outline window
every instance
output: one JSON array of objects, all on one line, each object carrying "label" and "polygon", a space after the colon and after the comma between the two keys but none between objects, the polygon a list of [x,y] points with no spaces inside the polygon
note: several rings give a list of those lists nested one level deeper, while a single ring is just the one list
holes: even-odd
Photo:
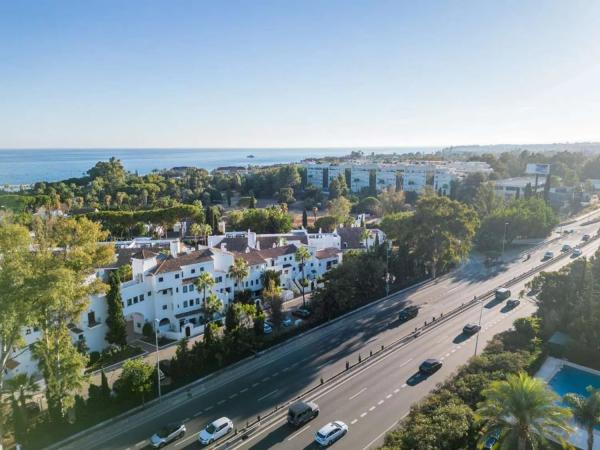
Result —
[{"label": "window", "polygon": [[162,305],[162,309],[165,310],[167,309],[167,305]]},{"label": "window", "polygon": [[182,289],[183,291],[183,293],[187,293],[188,289],[188,288],[185,284]]},{"label": "window", "polygon": [[159,277],[158,280],[159,282],[163,282],[164,281],[163,277]]},{"label": "window", "polygon": [[127,299],[127,306],[131,306],[132,304],[132,299],[130,298],[131,299]]},{"label": "window", "polygon": [[200,299],[198,298],[195,299],[195,304],[198,305],[200,304]]},{"label": "window", "polygon": [[204,267],[202,267],[201,266],[200,271],[204,271]]},{"label": "window", "polygon": [[176,292],[178,293],[179,292],[179,288],[177,286],[176,288]]},{"label": "window", "polygon": [[188,307],[188,301],[184,301],[183,303],[183,307],[186,308]]},{"label": "window", "polygon": [[215,280],[216,283],[221,283],[222,281],[222,276],[218,276],[220,277],[216,277]]},{"label": "window", "polygon": [[179,274],[175,274],[175,279],[179,279]]},{"label": "window", "polygon": [[144,301],[144,294],[140,294],[139,298],[140,302]]},{"label": "window", "polygon": [[138,303],[138,296],[134,296],[133,299],[133,303],[136,304]]},{"label": "window", "polygon": [[123,301],[121,301],[123,309],[125,306],[125,302]]},{"label": "window", "polygon": [[152,291],[148,291],[147,294],[148,297],[150,297],[152,293],[150,292]]},{"label": "window", "polygon": [[195,291],[194,290],[194,285],[192,284],[190,285],[189,286],[189,292]]},{"label": "window", "polygon": [[90,311],[87,316],[88,318],[88,326],[91,327],[97,324],[95,313],[94,311]]},{"label": "window", "polygon": [[27,328],[26,331],[26,335],[28,335],[32,333],[32,330],[29,328]]},{"label": "window", "polygon": [[191,268],[191,272],[193,275],[196,271],[196,270],[194,267],[192,270]]}]

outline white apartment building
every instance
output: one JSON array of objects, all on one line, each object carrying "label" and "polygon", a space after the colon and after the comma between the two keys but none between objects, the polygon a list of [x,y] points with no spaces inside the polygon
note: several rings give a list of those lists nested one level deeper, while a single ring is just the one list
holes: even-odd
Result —
[{"label": "white apartment building", "polygon": [[371,173],[377,170],[376,166],[366,165],[361,165],[357,166],[353,166],[351,169],[351,180],[350,189],[352,192],[359,193],[364,189],[368,189],[370,186]]},{"label": "white apartment building", "polygon": [[517,197],[523,197],[526,188],[528,184],[531,186],[532,192],[543,193],[545,184],[545,177],[538,177],[537,184],[537,192],[536,189],[536,178],[533,176],[529,177],[517,177],[493,181],[495,192],[496,194],[507,200]]}]

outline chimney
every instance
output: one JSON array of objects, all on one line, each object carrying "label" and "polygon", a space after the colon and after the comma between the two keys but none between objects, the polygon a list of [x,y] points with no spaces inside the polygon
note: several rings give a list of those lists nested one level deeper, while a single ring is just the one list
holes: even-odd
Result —
[{"label": "chimney", "polygon": [[175,259],[178,255],[179,251],[179,241],[177,240],[171,240],[169,244],[169,249],[172,257],[173,256]]}]

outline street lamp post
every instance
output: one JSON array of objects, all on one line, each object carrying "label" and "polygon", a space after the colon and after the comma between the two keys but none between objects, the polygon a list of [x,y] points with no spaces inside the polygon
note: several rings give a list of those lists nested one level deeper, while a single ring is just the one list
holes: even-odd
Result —
[{"label": "street lamp post", "polygon": [[483,312],[484,302],[482,298],[481,300],[481,304],[479,320],[478,325],[480,329],[477,331],[476,338],[474,353],[474,356],[478,355],[477,354],[478,344],[479,336],[481,328],[482,312]]},{"label": "street lamp post", "polygon": [[156,359],[157,381],[158,391],[159,403],[161,400],[161,389],[160,370],[159,363],[160,359],[159,355],[158,336],[159,318],[155,319],[155,335],[156,355]]},{"label": "street lamp post", "polygon": [[503,239],[502,242],[502,259],[504,258],[505,242],[506,240],[507,228],[509,224],[509,222],[505,222]]},{"label": "street lamp post", "polygon": [[392,245],[392,241],[387,241],[386,244],[386,296],[390,295],[389,294],[389,280],[390,276],[389,271],[389,254],[391,250]]}]

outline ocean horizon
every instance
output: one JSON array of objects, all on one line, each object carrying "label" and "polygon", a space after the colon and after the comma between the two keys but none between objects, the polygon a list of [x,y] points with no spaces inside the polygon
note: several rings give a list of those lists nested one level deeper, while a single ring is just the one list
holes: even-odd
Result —
[{"label": "ocean horizon", "polygon": [[[66,149],[0,149],[0,186],[28,184],[44,181],[58,181],[82,176],[99,161],[108,159],[113,156],[121,160],[126,170],[143,175],[153,171],[182,166],[192,166],[212,170],[222,166],[242,166],[253,165],[262,166],[298,162],[305,159],[347,155],[352,151],[398,154],[414,152],[432,153],[441,147],[408,147],[358,148],[263,148],[216,149],[204,148],[139,148],[135,149],[117,148],[100,149],[96,148]],[[248,158],[249,154],[255,157]]]}]

